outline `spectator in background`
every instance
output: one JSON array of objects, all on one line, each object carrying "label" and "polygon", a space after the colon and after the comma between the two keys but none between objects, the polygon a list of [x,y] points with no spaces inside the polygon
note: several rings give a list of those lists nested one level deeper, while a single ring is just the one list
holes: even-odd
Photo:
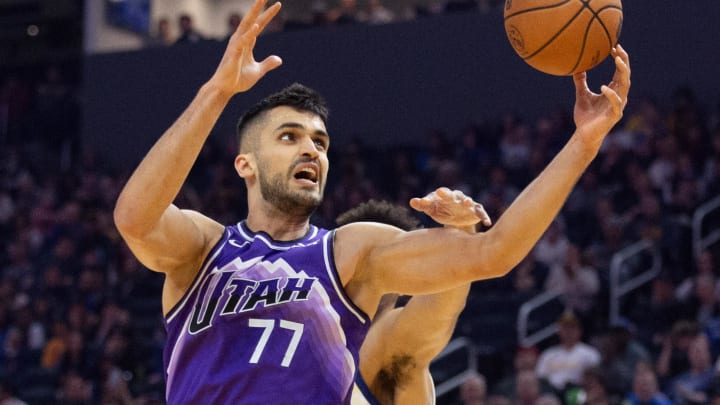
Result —
[{"label": "spectator in background", "polygon": [[559,265],[552,266],[545,283],[545,289],[549,291],[557,291],[561,293],[561,301],[579,317],[585,329],[589,331],[592,324],[596,297],[600,287],[600,281],[596,270],[584,262],[579,247],[572,243],[568,243],[564,262]]},{"label": "spectator in background", "polygon": [[512,277],[513,293],[528,299],[541,291],[549,272],[546,266],[534,259],[533,255],[527,255],[516,267],[512,273]]},{"label": "spectator in background", "polygon": [[195,29],[192,17],[188,14],[181,14],[178,19],[179,35],[175,43],[177,44],[184,43],[196,43],[204,40],[204,37]]},{"label": "spectator in background", "polygon": [[692,341],[700,332],[698,325],[693,321],[685,319],[681,319],[674,324],[672,328],[671,333],[664,338],[661,351],[657,357],[656,364],[657,375],[663,388],[666,383],[690,368],[689,363],[688,350]]},{"label": "spectator in background", "polygon": [[41,358],[41,366],[46,369],[51,370],[56,370],[59,366],[62,359],[67,349],[67,345],[69,332],[67,323],[63,320],[56,320],[53,324],[51,337],[44,346]]},{"label": "spectator in background", "polygon": [[622,405],[673,405],[666,395],[659,390],[659,386],[655,372],[650,363],[640,362],[636,366],[632,384],[632,390],[625,398]]},{"label": "spectator in background", "polygon": [[[689,270],[690,274],[680,282],[675,291],[675,296],[681,301],[686,301],[692,296],[695,289],[696,279],[697,275],[704,274],[716,275],[715,269],[716,267],[713,252],[705,248],[695,260],[694,264],[695,264],[694,268]],[[715,288],[715,292],[716,296],[720,297],[720,281],[717,281]]]},{"label": "spectator in background", "polygon": [[532,146],[530,141],[531,133],[530,128],[528,125],[508,117],[506,123],[505,127],[498,144],[498,148],[502,165],[506,169],[513,184],[526,184],[528,164],[530,160]]},{"label": "spectator in background", "polygon": [[23,356],[35,353],[40,354],[46,342],[46,333],[45,326],[40,319],[36,318],[28,296],[23,294],[17,296],[13,305],[14,321],[14,326],[9,329],[7,341],[15,343],[10,350],[18,356]]},{"label": "spectator in background", "polygon": [[93,403],[93,386],[92,382],[84,376],[73,371],[72,371],[62,376],[57,397],[59,405],[88,405]]},{"label": "spectator in background", "polygon": [[[519,374],[524,371],[530,371],[535,372],[540,352],[536,346],[519,346],[516,350],[513,359],[513,367],[507,374],[494,385],[492,393],[512,398],[517,390],[516,385]],[[541,393],[553,393],[553,388],[543,377],[539,381]]]},{"label": "spectator in background", "polygon": [[583,404],[588,405],[604,405],[617,404],[619,401],[610,390],[609,386],[610,380],[604,372],[601,367],[592,367],[585,370],[581,387],[584,399]]},{"label": "spectator in background", "polygon": [[[498,165],[491,167],[488,176],[488,183],[482,187],[482,191],[477,200],[483,201],[485,209],[491,217],[500,217],[504,211],[518,195],[520,190],[511,183],[508,178],[507,171],[503,166]],[[539,260],[544,264],[543,260]]]},{"label": "spectator in background", "polygon": [[541,394],[540,383],[538,378],[534,371],[530,370],[519,371],[515,376],[516,380],[514,396],[514,403],[518,405],[535,405],[539,399]]},{"label": "spectator in background", "polygon": [[570,242],[564,232],[564,223],[559,215],[551,224],[545,233],[537,243],[533,251],[535,259],[551,269],[557,267],[561,267],[565,262],[568,252],[570,246]]},{"label": "spectator in background", "polygon": [[538,377],[547,379],[548,381],[558,393],[563,393],[567,388],[580,385],[584,371],[588,368],[598,366],[601,359],[600,353],[596,348],[581,341],[582,333],[582,326],[578,318],[572,311],[566,310],[557,321],[558,327],[559,344],[548,347],[541,352],[536,368],[536,373]]},{"label": "spectator in background", "polygon": [[668,272],[664,272],[652,280],[650,294],[648,298],[640,297],[630,310],[629,316],[635,325],[640,343],[654,355],[660,352],[663,341],[670,333],[674,324],[686,314],[684,307],[674,294],[675,286]]},{"label": "spectator in background", "polygon": [[679,405],[705,404],[709,402],[710,389],[711,389],[714,376],[714,371],[712,365],[712,361],[707,338],[704,334],[698,334],[692,340],[688,348],[689,369],[671,380],[669,389],[674,404]]},{"label": "spectator in background", "polygon": [[638,362],[647,362],[651,361],[651,355],[639,342],[635,340],[635,326],[625,319],[620,319],[612,323],[609,330],[598,339],[602,359],[600,367],[603,371],[606,381],[605,385],[608,390],[619,395],[626,393],[631,389],[631,382]]},{"label": "spectator in background", "polygon": [[327,14],[329,22],[340,25],[359,23],[362,19],[358,9],[356,0],[340,0],[340,4],[335,8],[330,10]]},{"label": "spectator in background", "polygon": [[82,333],[76,330],[72,330],[68,335],[67,342],[67,348],[64,353],[58,364],[58,369],[60,373],[68,375],[73,373],[82,376],[87,376],[92,374],[93,366],[95,359],[91,350],[89,349]]},{"label": "spectator in background", "polygon": [[365,19],[367,23],[372,24],[382,24],[389,23],[395,20],[395,14],[383,5],[381,0],[368,0],[367,7],[367,14]]},{"label": "spectator in background", "polygon": [[695,320],[701,328],[704,328],[711,320],[720,316],[720,303],[717,298],[716,293],[716,288],[717,282],[714,273],[699,273],[694,278],[694,288],[693,295],[687,300],[686,304],[693,320]]},{"label": "spectator in background", "polygon": [[152,47],[169,46],[173,44],[174,42],[171,31],[170,20],[166,17],[162,17],[158,19],[154,32],[153,32],[147,37],[146,45]]},{"label": "spectator in background", "polygon": [[225,41],[228,41],[232,35],[237,29],[242,19],[242,14],[237,12],[233,12],[229,14],[227,21],[227,33],[225,37]]},{"label": "spectator in background", "polygon": [[459,389],[460,393],[460,400],[462,405],[484,405],[487,397],[487,386],[485,377],[481,374],[475,373],[467,376],[463,382]]}]

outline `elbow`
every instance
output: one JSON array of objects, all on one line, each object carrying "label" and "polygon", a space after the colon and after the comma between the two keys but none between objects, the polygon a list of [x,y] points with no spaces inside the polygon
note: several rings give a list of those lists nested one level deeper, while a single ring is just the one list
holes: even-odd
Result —
[{"label": "elbow", "polygon": [[132,205],[125,203],[122,200],[118,200],[113,212],[113,218],[114,224],[119,233],[125,238],[132,237],[137,237],[143,234],[143,227],[137,216],[136,211]]},{"label": "elbow", "polygon": [[473,272],[474,272],[474,280],[480,280],[498,278],[503,277],[510,273],[515,267],[519,261],[498,260],[489,265],[475,268]]},{"label": "elbow", "polygon": [[474,244],[477,240],[477,243],[472,246],[468,247],[467,251],[475,252],[471,265],[472,279],[477,280],[499,278],[507,275],[528,255],[530,250],[516,240],[508,238],[501,232],[493,232],[489,231],[480,238],[473,240]]}]

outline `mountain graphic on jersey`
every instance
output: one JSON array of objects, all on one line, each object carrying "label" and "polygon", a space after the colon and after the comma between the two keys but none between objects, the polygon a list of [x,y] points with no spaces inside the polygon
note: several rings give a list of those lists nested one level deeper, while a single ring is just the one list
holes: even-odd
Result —
[{"label": "mountain graphic on jersey", "polygon": [[357,352],[369,325],[368,318],[345,297],[332,260],[332,232],[313,227],[306,237],[294,242],[275,242],[263,233],[253,234],[242,224],[226,228],[227,232],[210,255],[185,297],[166,316],[168,342],[165,352],[168,403],[241,403],[246,404],[293,401],[334,404],[348,403],[357,363]]}]

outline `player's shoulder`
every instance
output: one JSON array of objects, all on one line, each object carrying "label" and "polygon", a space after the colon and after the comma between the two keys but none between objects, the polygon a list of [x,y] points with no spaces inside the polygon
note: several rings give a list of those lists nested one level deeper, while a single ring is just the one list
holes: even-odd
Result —
[{"label": "player's shoulder", "polygon": [[377,222],[365,221],[359,221],[344,225],[336,229],[336,241],[339,239],[346,239],[350,240],[359,239],[364,239],[368,237],[381,238],[390,238],[396,236],[405,232],[405,231],[392,225]]},{"label": "player's shoulder", "polygon": [[354,222],[342,226],[336,229],[333,240],[333,248],[336,264],[345,282],[356,276],[357,266],[362,262],[365,257],[377,247],[387,245],[396,237],[404,233],[404,231],[391,225],[373,222]]},{"label": "player's shoulder", "polygon": [[337,250],[350,247],[352,251],[359,252],[370,250],[375,246],[381,245],[386,245],[398,236],[406,233],[406,231],[391,225],[375,222],[369,222],[361,221],[347,224],[335,229],[334,244]]},{"label": "player's shoulder", "polygon": [[190,218],[200,231],[206,238],[211,239],[219,238],[222,233],[224,232],[225,226],[213,219],[197,211],[188,209],[182,209],[183,214]]}]

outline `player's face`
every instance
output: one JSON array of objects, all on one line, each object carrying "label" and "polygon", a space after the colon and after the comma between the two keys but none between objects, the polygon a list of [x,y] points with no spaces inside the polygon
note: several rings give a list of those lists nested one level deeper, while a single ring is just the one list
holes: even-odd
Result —
[{"label": "player's face", "polygon": [[293,108],[282,106],[268,112],[263,126],[260,147],[257,152],[258,162],[258,179],[261,193],[264,199],[283,211],[295,215],[310,215],[321,203],[329,165],[327,154],[329,139],[325,126],[321,118],[312,113],[299,111]]}]

